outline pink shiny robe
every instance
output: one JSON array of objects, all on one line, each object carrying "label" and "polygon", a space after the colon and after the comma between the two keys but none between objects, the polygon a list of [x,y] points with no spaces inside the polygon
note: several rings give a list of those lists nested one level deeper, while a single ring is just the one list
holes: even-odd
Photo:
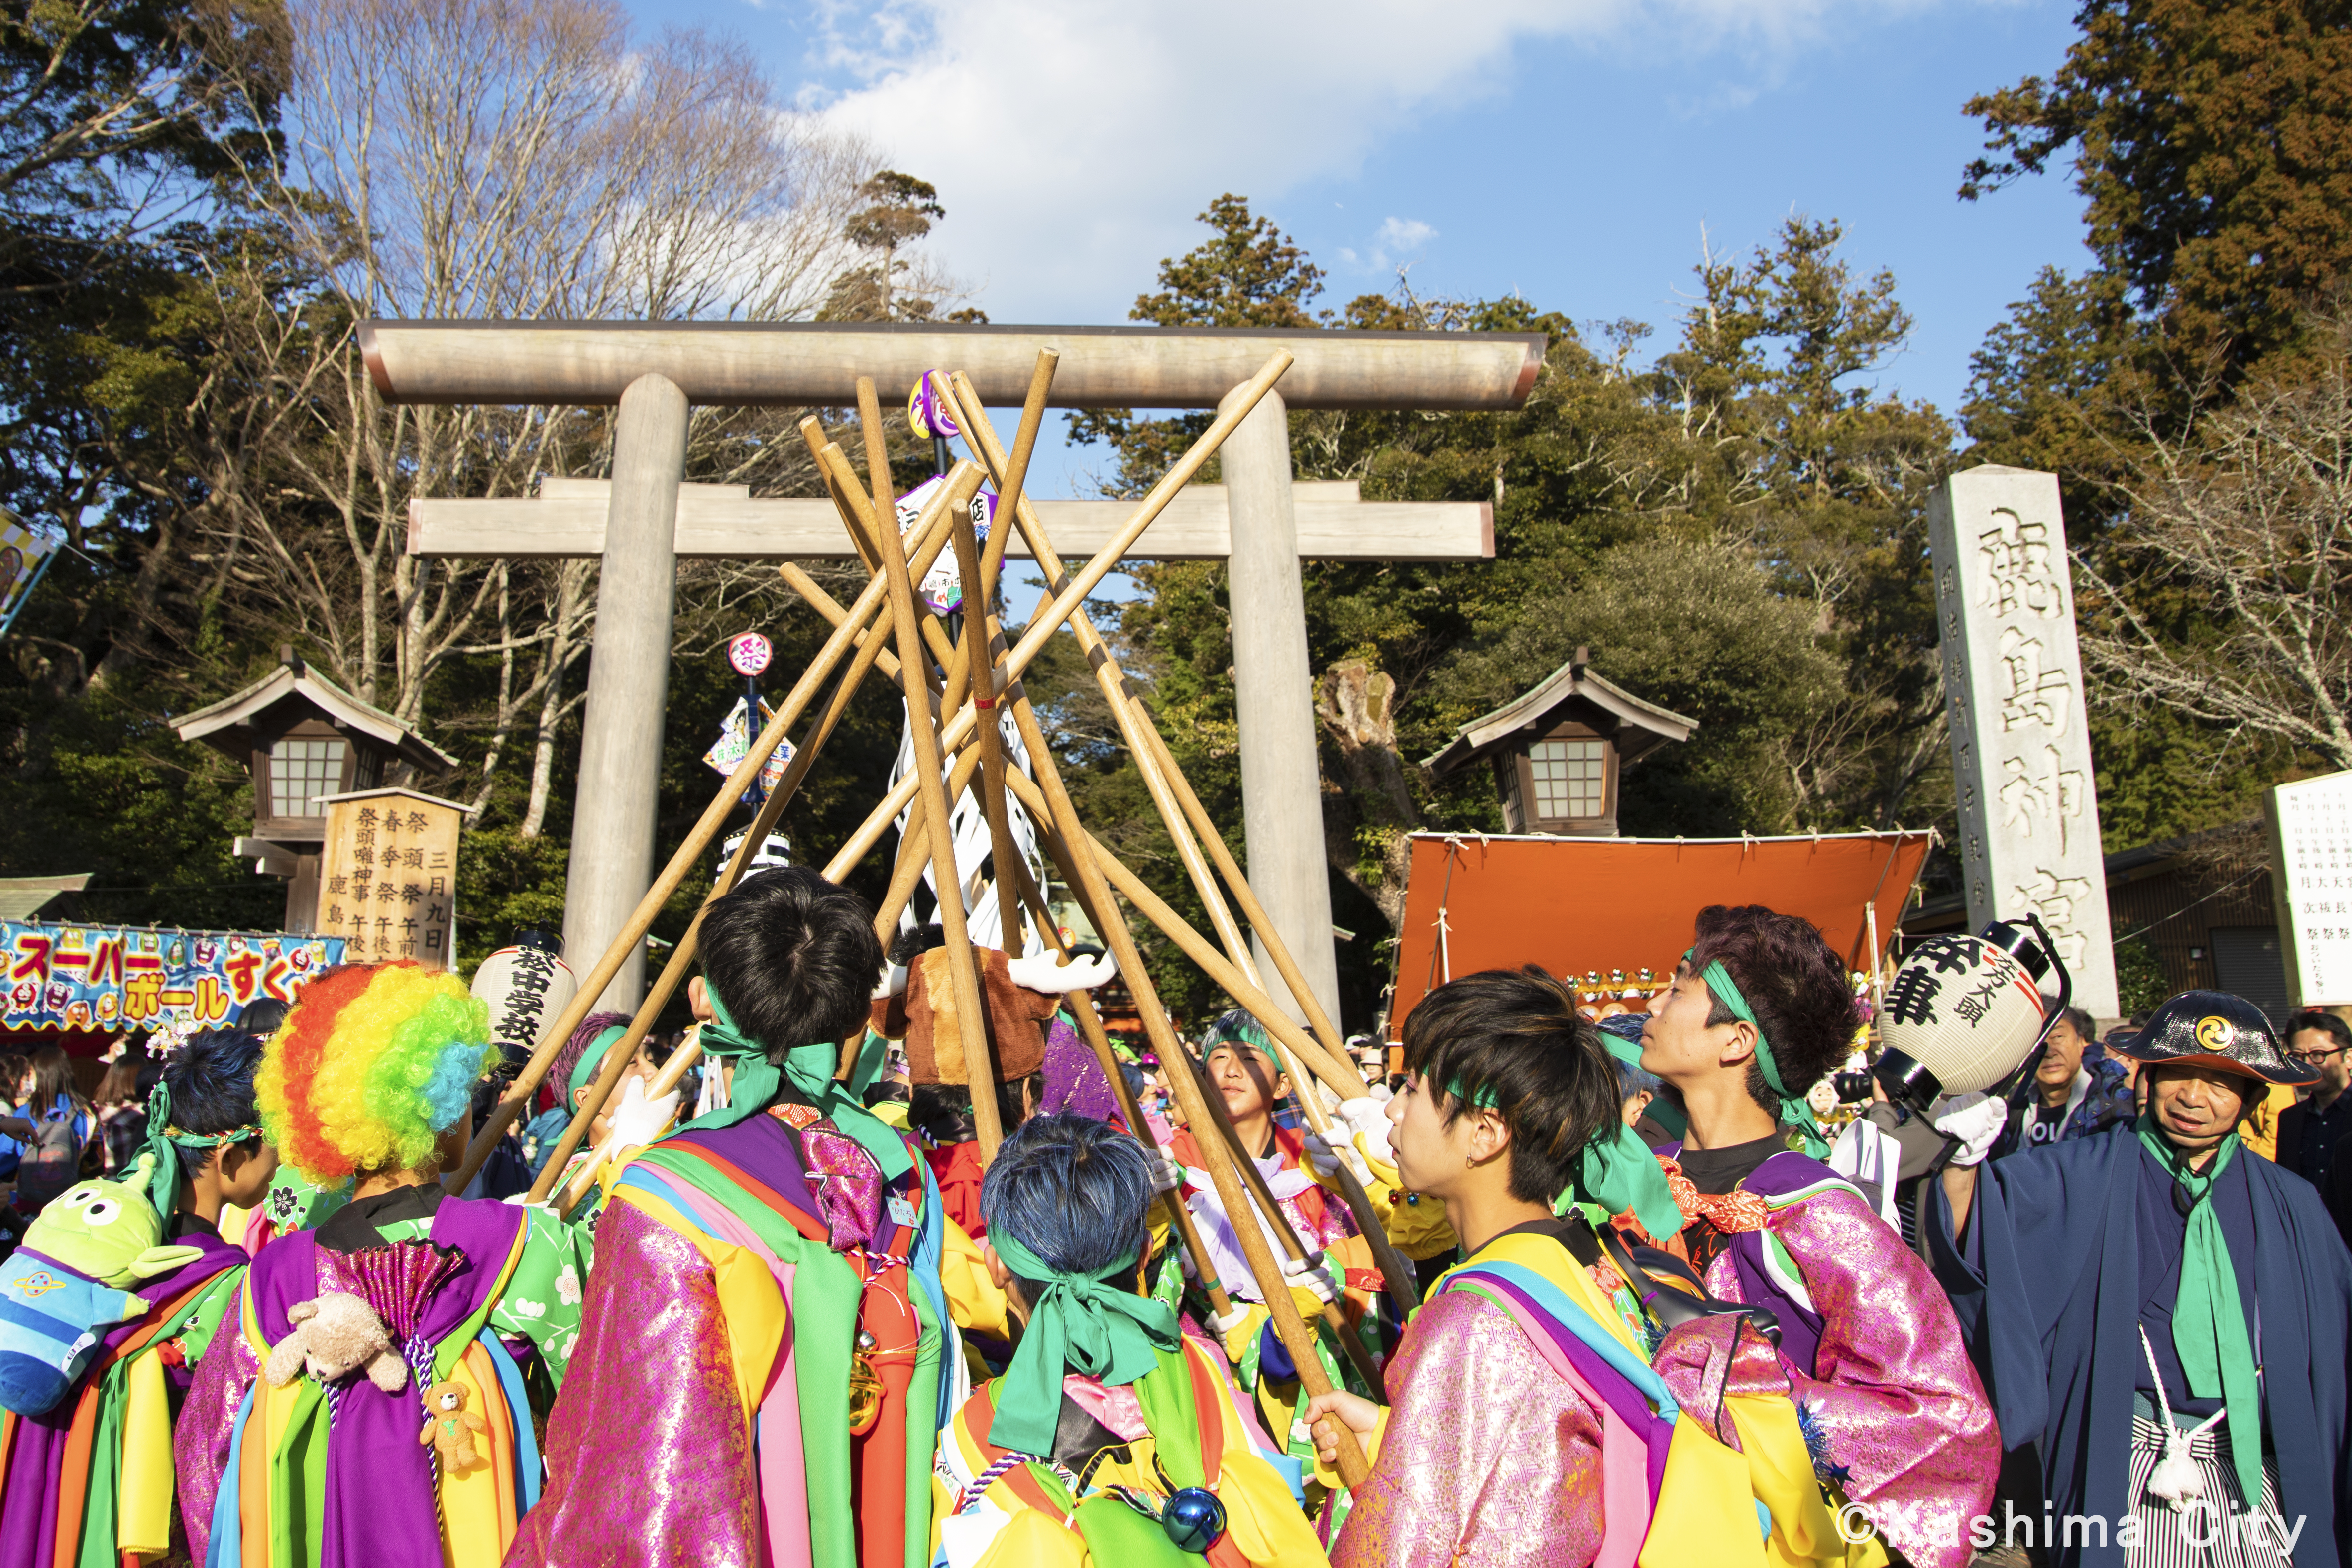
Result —
[{"label": "pink shiny robe", "polygon": [[1384,1375],[1391,1408],[1370,1478],[1354,1492],[1354,1507],[1330,1552],[1336,1568],[1497,1568],[1503,1564],[1582,1568],[1595,1560],[1602,1539],[1600,1420],[1577,1392],[1555,1373],[1507,1312],[1475,1292],[1449,1291],[1436,1296],[1416,1311]]},{"label": "pink shiny robe", "polygon": [[547,1490],[521,1524],[506,1561],[510,1564],[621,1563],[721,1568],[764,1568],[755,1445],[742,1412],[712,1267],[694,1243],[626,1204],[614,1204],[599,1220],[598,1256],[587,1284],[583,1320],[602,1324],[601,1332],[581,1337],[548,1427],[548,1450],[567,1458],[550,1468]]},{"label": "pink shiny robe", "polygon": [[[1795,1261],[1823,1326],[1811,1373],[1778,1356],[1768,1367],[1761,1341],[1744,1340],[1738,1356],[1730,1355],[1727,1321],[1689,1325],[1671,1335],[1653,1362],[1686,1410],[1716,1420],[1719,1437],[1737,1447],[1736,1436],[1719,1412],[1723,1393],[1788,1392],[1795,1400],[1815,1449],[1816,1464],[1871,1518],[1885,1541],[1919,1568],[1965,1568],[1971,1556],[1968,1521],[1990,1509],[2002,1452],[1997,1425],[1947,1296],[1924,1263],[1856,1194],[1840,1188],[1772,1212],[1767,1226]],[[1709,1292],[1725,1300],[1743,1300],[1742,1283],[1728,1247],[1712,1259],[1706,1277]],[[1702,1356],[1694,1330],[1712,1331],[1712,1352]]]}]

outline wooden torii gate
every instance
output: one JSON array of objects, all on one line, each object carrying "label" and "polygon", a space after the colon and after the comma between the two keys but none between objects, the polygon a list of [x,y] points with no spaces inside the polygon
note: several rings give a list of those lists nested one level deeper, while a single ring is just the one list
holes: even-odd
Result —
[{"label": "wooden torii gate", "polygon": [[[683,484],[689,405],[843,406],[855,402],[856,377],[908,388],[929,369],[961,367],[989,405],[1019,406],[1041,349],[1060,353],[1051,404],[1063,408],[1217,406],[1278,348],[1297,363],[1221,447],[1224,485],[1194,487],[1146,533],[1136,557],[1227,559],[1248,877],[1328,1015],[1339,1012],[1300,558],[1423,561],[1491,558],[1492,508],[1482,503],[1364,504],[1351,486],[1292,481],[1286,408],[1505,410],[1523,405],[1544,358],[1543,334],[868,324],[373,321],[362,324],[361,348],[377,391],[390,402],[618,405],[611,482],[550,482],[537,499],[413,501],[409,551],[441,557],[601,556],[599,599],[577,788],[564,932],[569,952],[602,952],[653,881],[659,751],[677,555],[814,558],[849,553],[831,502],[752,500],[745,488]],[[1087,552],[1103,544],[1129,510],[1118,502],[1043,502],[1056,549]],[[644,991],[641,952],[616,974],[599,1005],[632,1010]]]}]

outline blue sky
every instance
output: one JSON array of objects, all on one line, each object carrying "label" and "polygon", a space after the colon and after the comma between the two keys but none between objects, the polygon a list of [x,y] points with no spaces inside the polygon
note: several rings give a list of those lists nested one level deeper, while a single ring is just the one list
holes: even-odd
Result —
[{"label": "blue sky", "polygon": [[[2072,5],[2047,0],[633,0],[644,24],[697,26],[740,34],[761,53],[788,97],[868,141],[883,162],[936,182],[948,211],[930,252],[997,321],[1118,321],[1163,258],[1201,237],[1192,216],[1221,191],[1241,192],[1293,234],[1330,273],[1325,304],[1390,287],[1402,262],[1420,293],[1477,296],[1514,291],[1583,322],[1634,316],[1667,333],[1703,244],[1740,255],[1769,240],[1791,210],[1844,221],[1847,256],[1862,271],[1892,268],[1916,323],[1908,352],[1879,376],[1881,384],[1953,410],[1964,393],[1969,353],[2042,265],[2081,266],[2079,201],[2064,179],[2041,178],[1971,205],[1953,194],[1981,134],[1959,111],[1967,96],[2056,68],[2073,37]],[[1097,456],[1041,450],[1038,493],[1080,494]]]}]

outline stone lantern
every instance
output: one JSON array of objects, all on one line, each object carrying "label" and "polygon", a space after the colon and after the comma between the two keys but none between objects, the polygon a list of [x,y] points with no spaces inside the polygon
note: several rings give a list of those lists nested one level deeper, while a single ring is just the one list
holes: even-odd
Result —
[{"label": "stone lantern", "polygon": [[1554,836],[1615,837],[1621,771],[1666,743],[1682,742],[1696,730],[1697,722],[1645,701],[1591,671],[1586,648],[1580,647],[1570,661],[1516,700],[1462,727],[1445,748],[1423,764],[1442,779],[1484,760],[1493,768],[1507,832]]},{"label": "stone lantern", "polygon": [[176,732],[183,741],[202,741],[247,767],[254,784],[254,833],[236,839],[236,853],[255,858],[257,871],[289,880],[284,930],[304,934],[315,929],[321,852],[327,830],[322,797],[374,788],[392,781],[395,769],[457,766],[457,761],[390,715],[353,698],[307,667],[289,647],[281,647],[281,664],[261,681],[177,721]]}]

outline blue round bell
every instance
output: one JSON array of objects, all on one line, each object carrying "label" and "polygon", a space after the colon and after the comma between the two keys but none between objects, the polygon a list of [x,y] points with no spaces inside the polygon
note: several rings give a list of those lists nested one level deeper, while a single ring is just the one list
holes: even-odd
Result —
[{"label": "blue round bell", "polygon": [[1225,1533],[1227,1520],[1224,1506],[1215,1495],[1202,1488],[1181,1488],[1169,1498],[1162,1510],[1161,1522],[1168,1538],[1180,1551],[1203,1554]]}]

